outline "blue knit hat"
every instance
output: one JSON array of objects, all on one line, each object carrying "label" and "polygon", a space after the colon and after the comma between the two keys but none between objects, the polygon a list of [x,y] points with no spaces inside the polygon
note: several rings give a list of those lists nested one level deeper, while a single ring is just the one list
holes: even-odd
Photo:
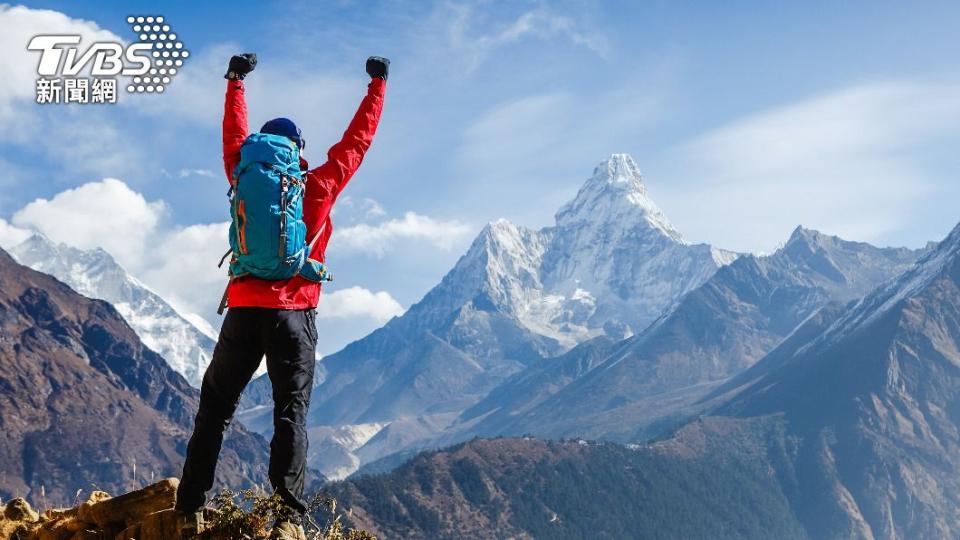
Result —
[{"label": "blue knit hat", "polygon": [[260,132],[263,133],[285,136],[297,143],[298,147],[302,150],[305,146],[305,140],[302,136],[302,132],[290,119],[281,117],[270,120],[262,126]]}]

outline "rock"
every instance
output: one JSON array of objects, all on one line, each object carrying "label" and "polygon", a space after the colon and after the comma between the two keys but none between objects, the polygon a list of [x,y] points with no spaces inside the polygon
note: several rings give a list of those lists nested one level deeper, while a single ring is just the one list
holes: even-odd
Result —
[{"label": "rock", "polygon": [[66,525],[67,522],[58,522],[50,524],[46,524],[38,530],[36,532],[36,540],[70,540],[76,533],[76,531],[70,530]]},{"label": "rock", "polygon": [[115,536],[114,540],[138,540],[140,537],[140,524],[139,523],[132,525],[120,533]]},{"label": "rock", "polygon": [[106,499],[86,507],[82,505],[79,512],[79,518],[83,521],[93,523],[103,528],[107,528],[110,524],[133,524],[148,515],[161,510],[173,508],[179,481],[175,478],[170,478],[136,491],[112,498]]},{"label": "rock", "polygon": [[16,498],[9,502],[4,509],[4,517],[9,520],[18,521],[35,522],[39,520],[39,514],[31,508],[25,499],[21,498]]},{"label": "rock", "polygon": [[[35,540],[178,540],[186,518],[173,508],[178,480],[168,479],[131,493],[112,498],[105,494],[93,496],[89,500],[74,508],[46,510],[40,517],[33,511],[31,521],[7,519],[7,513],[17,511],[20,516],[25,514],[26,502],[21,501],[0,507],[0,539]],[[268,525],[265,515],[244,515],[234,516],[231,510],[225,523],[220,521],[223,517],[218,509],[204,507],[203,520],[206,524],[195,538],[204,538],[210,540],[237,540],[241,538],[266,538]],[[237,537],[231,520],[238,517],[246,533]]]},{"label": "rock", "polygon": [[153,513],[145,517],[140,524],[140,535],[136,540],[166,540],[180,537],[179,519],[175,510],[171,508]]},{"label": "rock", "polygon": [[78,532],[86,528],[93,526],[93,524],[77,519],[71,519],[64,522],[63,526],[69,530],[76,532]]},{"label": "rock", "polygon": [[112,497],[109,493],[102,491],[93,491],[88,498],[86,502],[88,502],[91,504],[95,504],[109,499]]},{"label": "rock", "polygon": [[86,501],[80,504],[77,508],[77,514],[80,519],[89,523],[94,523],[90,515],[90,508],[94,505],[110,499],[111,497],[108,493],[101,491],[93,491]]},{"label": "rock", "polygon": [[113,540],[114,535],[109,532],[111,531],[105,530],[104,531],[87,529],[77,532],[69,540]]},{"label": "rock", "polygon": [[41,521],[46,522],[54,521],[76,517],[78,510],[75,506],[74,508],[64,509],[49,509],[41,514]]},{"label": "rock", "polygon": [[[60,540],[68,540],[74,538],[79,533],[96,527],[94,524],[82,521],[78,517],[79,507],[70,508],[48,509],[40,515],[39,522],[35,522],[31,528],[33,531],[32,535],[23,538],[47,540],[51,539]],[[89,538],[88,535],[82,538]]]}]

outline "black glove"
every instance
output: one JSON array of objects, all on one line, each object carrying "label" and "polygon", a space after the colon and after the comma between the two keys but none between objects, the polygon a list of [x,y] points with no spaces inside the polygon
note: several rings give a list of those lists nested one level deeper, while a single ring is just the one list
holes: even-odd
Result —
[{"label": "black glove", "polygon": [[366,60],[366,71],[371,78],[380,78],[387,81],[390,60],[384,57],[372,56]]},{"label": "black glove", "polygon": [[245,54],[234,55],[230,60],[228,70],[224,77],[225,79],[243,80],[248,73],[254,70],[257,64],[257,57],[255,53],[243,53]]}]

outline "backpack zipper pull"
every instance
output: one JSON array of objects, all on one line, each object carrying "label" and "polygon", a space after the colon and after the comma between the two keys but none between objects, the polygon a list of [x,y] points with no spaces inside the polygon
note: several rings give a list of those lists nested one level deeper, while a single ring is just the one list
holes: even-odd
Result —
[{"label": "backpack zipper pull", "polygon": [[280,228],[280,234],[278,256],[282,258],[285,255],[287,234],[286,227],[286,217],[288,202],[287,198],[288,186],[288,178],[286,174],[281,174]]}]

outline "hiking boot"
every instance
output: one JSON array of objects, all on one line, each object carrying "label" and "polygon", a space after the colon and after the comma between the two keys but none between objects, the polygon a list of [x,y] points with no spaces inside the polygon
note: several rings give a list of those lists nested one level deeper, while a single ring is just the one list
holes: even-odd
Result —
[{"label": "hiking boot", "polygon": [[274,526],[270,538],[272,540],[306,540],[306,535],[304,529],[301,524],[296,522],[283,520],[284,521],[277,521]]},{"label": "hiking boot", "polygon": [[180,533],[180,537],[186,539],[193,538],[203,532],[204,526],[204,516],[202,508],[194,511],[190,511],[176,510],[177,521],[177,525]]}]

